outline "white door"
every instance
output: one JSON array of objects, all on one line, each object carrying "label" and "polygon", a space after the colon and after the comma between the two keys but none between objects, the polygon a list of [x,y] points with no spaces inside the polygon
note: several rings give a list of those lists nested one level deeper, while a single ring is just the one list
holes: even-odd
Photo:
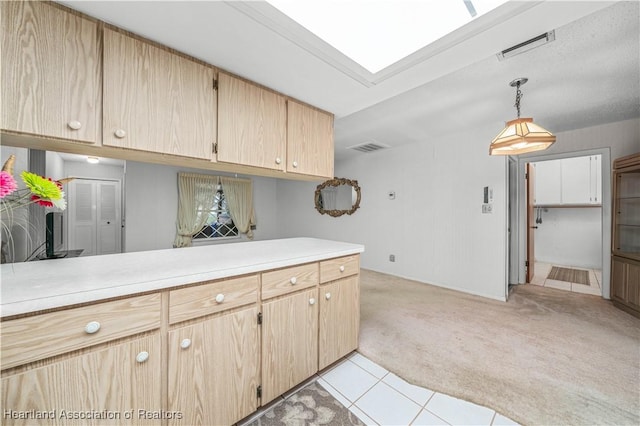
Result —
[{"label": "white door", "polygon": [[76,179],[69,183],[68,190],[68,208],[69,250],[82,249],[82,256],[117,253],[121,252],[121,211],[120,182],[108,180]]}]

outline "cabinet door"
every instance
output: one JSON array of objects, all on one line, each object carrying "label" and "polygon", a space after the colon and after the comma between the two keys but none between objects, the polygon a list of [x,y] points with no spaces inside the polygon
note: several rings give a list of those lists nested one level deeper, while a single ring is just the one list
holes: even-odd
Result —
[{"label": "cabinet door", "polygon": [[287,297],[263,303],[262,346],[262,406],[310,377],[317,372],[318,360],[318,313],[316,301],[318,290],[314,288]]},{"label": "cabinet door", "polygon": [[627,266],[627,280],[626,284],[627,290],[627,301],[628,305],[638,311],[640,311],[640,264],[630,263]]},{"label": "cabinet door", "polygon": [[321,286],[319,298],[320,308],[319,333],[319,371],[358,347],[358,339],[360,312],[359,305],[359,279],[357,275]]},{"label": "cabinet door", "polygon": [[611,275],[611,295],[612,299],[622,302],[625,302],[627,298],[626,283],[627,285],[626,274],[626,264],[620,261],[615,258],[612,258]]},{"label": "cabinet door", "polygon": [[586,156],[584,157],[566,158],[561,160],[562,164],[561,171],[562,193],[562,204],[591,204],[595,195],[592,191],[591,176],[591,157]]},{"label": "cabinet door", "polygon": [[197,158],[212,159],[216,134],[216,108],[213,69],[110,29],[104,28],[104,106],[103,145]]},{"label": "cabinet door", "polygon": [[178,425],[215,425],[232,424],[255,411],[258,405],[257,390],[259,375],[259,345],[257,319],[257,308],[253,307],[230,314],[226,314],[169,332],[169,410],[183,412],[183,418],[168,422]]},{"label": "cabinet door", "polygon": [[562,202],[561,193],[561,160],[548,160],[534,163],[535,167],[535,192],[534,190],[535,196],[534,205],[550,205],[559,204]]},{"label": "cabinet door", "polygon": [[219,73],[218,114],[218,137],[217,160],[223,162],[253,166],[279,170],[284,170],[286,149],[286,106],[284,97],[224,73]]},{"label": "cabinet door", "polygon": [[[155,335],[66,359],[49,365],[2,378],[2,409],[25,412],[32,410],[39,412],[48,412],[55,410],[56,421],[43,420],[42,424],[106,424],[105,420],[83,418],[71,420],[74,413],[97,412],[107,410],[117,417],[109,421],[112,424],[157,424],[157,419],[147,418],[154,412],[162,409],[161,394],[161,350],[160,335]],[[33,418],[22,421],[18,420],[11,424],[34,424]],[[137,359],[144,351],[148,354],[148,359]]]},{"label": "cabinet door", "polygon": [[98,51],[98,35],[96,23],[43,2],[33,1],[2,1],[0,5],[2,28],[2,54],[5,59],[2,64],[2,129],[84,142],[96,143],[99,138],[100,120],[100,63]]},{"label": "cabinet door", "polygon": [[334,167],[334,149],[333,116],[294,101],[289,100],[287,108],[287,172],[332,178]]}]

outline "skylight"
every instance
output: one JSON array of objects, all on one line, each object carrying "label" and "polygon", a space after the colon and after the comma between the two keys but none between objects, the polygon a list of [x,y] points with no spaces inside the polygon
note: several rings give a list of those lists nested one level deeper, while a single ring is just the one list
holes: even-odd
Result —
[{"label": "skylight", "polygon": [[379,71],[435,41],[504,3],[508,0],[266,0],[270,4],[372,73]]}]

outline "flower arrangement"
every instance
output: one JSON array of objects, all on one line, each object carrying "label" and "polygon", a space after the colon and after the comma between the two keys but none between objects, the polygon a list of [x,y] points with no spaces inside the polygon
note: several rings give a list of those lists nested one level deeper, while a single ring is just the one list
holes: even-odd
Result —
[{"label": "flower arrangement", "polygon": [[[31,237],[37,230],[31,222],[28,213],[21,208],[35,203],[44,207],[55,207],[61,210],[66,208],[65,194],[63,190],[62,185],[74,179],[70,178],[58,180],[52,180],[24,170],[20,175],[25,185],[25,188],[19,188],[14,176],[15,155],[10,155],[0,172],[0,229],[1,233],[0,258],[0,263],[4,263],[13,259],[15,254],[14,239],[14,231],[26,236],[26,248],[31,246]],[[39,245],[25,260],[29,260],[43,245]]]},{"label": "flower arrangement", "polygon": [[13,168],[15,160],[15,156],[11,155],[5,163],[0,174],[0,213],[4,213],[9,212],[17,208],[34,203],[47,207],[56,207],[62,210],[66,208],[65,196],[62,185],[73,179],[68,178],[55,181],[27,171],[21,172],[21,177],[26,186],[24,189],[18,189],[18,185],[13,176]]}]

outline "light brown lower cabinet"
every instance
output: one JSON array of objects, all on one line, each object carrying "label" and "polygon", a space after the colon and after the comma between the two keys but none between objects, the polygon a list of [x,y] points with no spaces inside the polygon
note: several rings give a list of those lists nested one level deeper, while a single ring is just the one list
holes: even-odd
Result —
[{"label": "light brown lower cabinet", "polygon": [[149,336],[78,355],[12,375],[2,376],[2,424],[11,425],[59,424],[80,425],[113,424],[158,424],[157,414],[162,409],[161,390],[161,339],[159,333]]},{"label": "light brown lower cabinet", "polygon": [[[202,283],[121,299],[0,321],[0,332],[3,343],[0,409],[3,424],[72,424],[85,425],[110,424],[221,425],[236,423],[321,370],[357,348],[359,323],[359,258],[354,255]],[[54,412],[56,419],[35,419],[33,413]]]},{"label": "light brown lower cabinet", "polygon": [[182,412],[182,419],[174,418],[168,424],[183,425],[223,425],[232,424],[254,412],[258,406],[257,389],[259,385],[259,344],[256,306],[250,308],[231,313],[224,313],[216,317],[170,331],[168,340],[169,354],[168,382],[169,388],[168,400],[169,411]]},{"label": "light brown lower cabinet", "polygon": [[614,303],[617,306],[640,318],[640,262],[634,260],[621,257],[613,256],[612,261],[611,297]]},{"label": "light brown lower cabinet", "polygon": [[318,346],[318,306],[317,301],[318,291],[316,286],[311,289],[296,293],[262,303],[262,401],[263,405],[310,377],[317,372]]},{"label": "light brown lower cabinet", "polygon": [[359,277],[356,275],[320,286],[319,305],[320,310],[319,315],[319,370],[323,369],[354,350],[358,347],[359,319]]}]

